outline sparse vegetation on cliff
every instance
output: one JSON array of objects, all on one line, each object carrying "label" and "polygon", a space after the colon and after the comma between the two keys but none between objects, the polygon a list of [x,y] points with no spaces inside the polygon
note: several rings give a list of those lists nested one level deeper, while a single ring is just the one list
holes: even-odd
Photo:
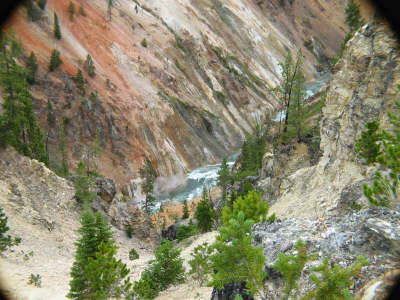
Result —
[{"label": "sparse vegetation on cliff", "polygon": [[364,185],[364,193],[372,206],[390,206],[398,197],[400,182],[399,178],[400,174],[400,102],[395,103],[395,113],[389,113],[389,119],[392,129],[388,130],[382,129],[377,122],[370,122],[366,124],[367,130],[362,133],[361,137],[356,143],[355,149],[358,155],[365,160],[365,164],[376,164],[379,168],[374,174],[372,186]]},{"label": "sparse vegetation on cliff", "polygon": [[24,155],[34,158],[47,164],[47,156],[42,132],[37,123],[33,108],[32,97],[29,91],[28,76],[27,70],[16,61],[22,57],[23,50],[22,45],[9,35],[1,34],[0,41],[0,85],[3,91],[3,97],[4,101],[2,105],[3,113],[0,117],[0,146],[13,146],[16,150]]},{"label": "sparse vegetation on cliff", "polygon": [[49,66],[49,70],[50,72],[54,71],[63,63],[60,57],[60,52],[58,50],[54,49],[51,54],[51,56]]},{"label": "sparse vegetation on cliff", "polygon": [[60,26],[58,16],[55,12],[54,14],[54,37],[58,40],[60,40],[62,38]]},{"label": "sparse vegetation on cliff", "polygon": [[8,219],[4,212],[2,208],[0,206],[0,254],[1,254],[5,251],[9,250],[10,248],[19,244],[20,244],[21,240],[20,238],[11,236],[6,234],[9,230],[10,229],[7,225],[7,221]]}]

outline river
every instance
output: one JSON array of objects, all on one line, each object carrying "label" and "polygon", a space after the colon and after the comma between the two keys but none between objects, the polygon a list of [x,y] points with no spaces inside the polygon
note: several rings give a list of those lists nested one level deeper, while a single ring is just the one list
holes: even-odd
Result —
[{"label": "river", "polygon": [[[186,175],[181,184],[171,190],[167,193],[156,195],[157,201],[157,210],[162,203],[170,201],[179,202],[188,201],[193,199],[202,195],[203,187],[211,188],[217,185],[218,176],[218,172],[222,164],[217,164],[213,165],[207,165],[196,169]],[[305,84],[307,98],[310,98],[320,91],[330,77],[331,73],[326,73],[321,75],[318,79]],[[231,155],[228,159],[228,165],[232,167],[239,153]],[[285,116],[283,111],[278,111],[273,121],[278,122],[280,118],[283,120]]]}]

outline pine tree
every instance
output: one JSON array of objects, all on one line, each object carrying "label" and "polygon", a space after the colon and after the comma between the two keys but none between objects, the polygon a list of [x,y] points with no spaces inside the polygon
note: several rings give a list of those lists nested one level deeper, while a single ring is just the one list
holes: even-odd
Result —
[{"label": "pine tree", "polygon": [[352,299],[350,294],[349,287],[353,285],[351,278],[358,275],[361,271],[362,267],[368,265],[368,261],[363,257],[360,256],[352,266],[344,268],[338,265],[334,265],[330,264],[328,259],[324,259],[323,264],[312,269],[315,272],[321,272],[320,276],[313,274],[309,275],[315,286],[315,289],[309,292],[302,300],[327,300],[348,299]]},{"label": "pine tree", "polygon": [[28,80],[29,84],[33,84],[35,83],[36,75],[38,69],[38,65],[36,57],[34,53],[35,52],[31,52],[27,62],[27,82]]},{"label": "pine tree", "polygon": [[63,63],[60,57],[60,52],[58,50],[54,49],[52,52],[49,65],[49,70],[50,72],[54,71]]},{"label": "pine tree", "polygon": [[71,1],[70,0],[68,8],[69,12],[69,17],[72,22],[74,20],[75,8],[75,4]]},{"label": "pine tree", "polygon": [[77,248],[75,256],[75,260],[71,270],[70,290],[67,297],[73,299],[108,299],[112,297],[117,297],[127,293],[130,283],[126,278],[129,272],[123,263],[115,258],[117,248],[113,239],[111,229],[104,218],[100,213],[94,213],[88,210],[83,213],[81,220],[82,227],[78,231],[81,237],[76,244]]},{"label": "pine tree", "polygon": [[75,74],[74,80],[78,89],[80,90],[81,95],[85,96],[85,80],[83,76],[82,72],[79,68],[76,75]]},{"label": "pine tree", "polygon": [[9,250],[12,247],[17,245],[21,242],[20,238],[13,237],[9,235],[6,235],[6,232],[10,229],[7,225],[7,221],[8,219],[4,212],[2,208],[0,206],[0,254],[1,254],[5,251]]},{"label": "pine tree", "polygon": [[76,178],[74,183],[75,191],[75,197],[78,201],[85,208],[90,207],[92,202],[96,198],[96,194],[92,192],[94,185],[94,180],[91,175],[87,172],[86,165],[81,161],[78,165],[76,172]]},{"label": "pine tree", "polygon": [[56,39],[60,40],[62,38],[58,16],[55,12],[54,15],[54,35]]},{"label": "pine tree", "polygon": [[279,253],[278,258],[274,265],[274,269],[280,271],[285,283],[285,287],[283,291],[284,295],[283,300],[290,299],[293,291],[297,289],[297,282],[300,278],[304,268],[307,261],[315,259],[315,255],[308,255],[307,251],[307,247],[305,243],[300,240],[293,246],[297,250],[297,254],[293,255],[287,255],[283,253]]},{"label": "pine tree", "polygon": [[244,196],[239,197],[234,201],[232,209],[230,206],[224,206],[222,214],[222,219],[224,224],[227,224],[232,217],[236,215],[240,212],[244,213],[246,219],[250,219],[254,222],[261,222],[265,221],[268,213],[269,207],[267,202],[262,200],[261,194],[254,189]]},{"label": "pine tree", "polygon": [[389,113],[389,121],[392,127],[390,131],[377,128],[378,123],[367,123],[367,132],[363,132],[361,137],[356,143],[356,149],[359,155],[368,162],[376,162],[380,168],[374,175],[372,186],[363,185],[364,194],[368,199],[371,205],[376,206],[391,206],[398,198],[400,183],[400,102],[395,103],[396,113]]},{"label": "pine tree", "polygon": [[158,175],[152,164],[149,159],[146,158],[146,159],[143,166],[139,171],[141,177],[142,177],[143,181],[141,185],[142,191],[145,195],[144,209],[147,214],[150,214],[154,206],[156,198],[154,197],[153,192],[155,179],[156,179]]},{"label": "pine tree", "polygon": [[265,277],[264,268],[265,258],[262,247],[256,247],[252,245],[253,240],[250,234],[252,226],[254,222],[250,219],[246,219],[244,212],[240,212],[230,220],[227,224],[219,228],[219,235],[216,241],[212,246],[216,251],[210,258],[212,269],[215,271],[211,274],[212,279],[209,284],[221,290],[227,284],[237,282],[246,282],[246,286],[250,294],[256,294],[261,292],[263,287],[263,280]]},{"label": "pine tree", "polygon": [[151,261],[149,267],[143,272],[139,281],[134,283],[134,290],[139,299],[153,299],[162,291],[172,285],[182,283],[185,278],[185,271],[183,265],[183,261],[180,255],[180,250],[174,246],[174,245],[171,241],[163,240],[160,247],[155,250],[155,260]]},{"label": "pine tree", "polygon": [[212,228],[215,214],[214,211],[213,206],[210,199],[209,198],[206,188],[203,189],[203,194],[202,199],[198,204],[196,208],[195,215],[195,217],[198,223],[197,222],[198,229],[202,232],[207,232],[211,230]]},{"label": "pine tree", "polygon": [[0,85],[3,91],[3,114],[0,119],[0,138],[2,146],[9,145],[13,146],[19,153],[34,158],[47,164],[47,156],[42,134],[33,111],[32,97],[29,91],[29,85],[27,81],[27,73],[26,69],[17,63],[17,59],[21,57],[22,53],[22,45],[16,41],[13,37],[2,34],[0,41]]},{"label": "pine tree", "polygon": [[361,16],[360,10],[360,6],[352,0],[350,0],[347,5],[345,10],[346,18],[345,22],[349,27],[352,32],[356,31],[358,29],[362,26],[364,22]]},{"label": "pine tree", "polygon": [[94,63],[90,55],[88,53],[85,63],[85,68],[88,73],[89,76],[93,78],[96,76],[95,70],[96,70]]},{"label": "pine tree", "polygon": [[225,203],[226,198],[227,188],[231,180],[231,176],[229,167],[227,163],[227,159],[225,157],[222,162],[221,167],[218,172],[218,184],[221,188],[222,190],[222,198]]},{"label": "pine tree", "polygon": [[44,10],[45,10],[46,4],[47,4],[47,0],[38,0],[38,4],[41,9]]},{"label": "pine tree", "polygon": [[141,45],[146,48],[148,47],[148,44],[146,39],[145,38],[141,41]]},{"label": "pine tree", "polygon": [[372,164],[377,162],[378,157],[382,154],[381,145],[382,135],[379,131],[379,124],[377,121],[373,121],[366,124],[367,131],[362,131],[360,139],[356,141],[355,146],[355,150],[359,157],[364,158],[367,165]]},{"label": "pine tree", "polygon": [[189,218],[189,211],[188,207],[187,200],[184,200],[183,205],[183,214],[182,219],[186,219]]},{"label": "pine tree", "polygon": [[207,243],[203,243],[195,248],[191,255],[194,258],[188,262],[191,268],[189,274],[193,275],[194,279],[202,286],[208,279],[210,275],[213,271],[211,265],[210,260],[213,250]]}]

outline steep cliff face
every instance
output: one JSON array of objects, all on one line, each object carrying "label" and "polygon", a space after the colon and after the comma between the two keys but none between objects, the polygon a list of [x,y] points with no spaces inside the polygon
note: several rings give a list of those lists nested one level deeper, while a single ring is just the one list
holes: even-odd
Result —
[{"label": "steep cliff face", "polygon": [[[343,57],[335,67],[335,72],[328,86],[326,101],[320,126],[321,142],[320,146],[323,154],[317,165],[300,169],[283,179],[279,192],[281,196],[273,206],[272,210],[282,217],[302,217],[315,218],[337,213],[340,208],[349,207],[353,203],[366,204],[362,191],[362,185],[371,175],[373,170],[362,165],[355,156],[354,149],[355,142],[360,136],[367,122],[377,119],[383,126],[387,126],[387,112],[391,110],[398,97],[397,85],[400,83],[399,70],[400,55],[397,41],[385,25],[367,24],[348,42]],[[270,159],[266,156],[265,165],[267,170]],[[264,170],[266,174],[272,171]]]},{"label": "steep cliff face", "polygon": [[[308,78],[313,76],[319,60],[334,54],[344,35],[343,22],[344,1],[258,1],[242,0],[164,1],[120,0],[112,10],[110,21],[107,15],[107,2],[103,0],[75,1],[75,14],[72,21],[69,16],[69,0],[49,0],[44,11],[36,7],[41,16],[35,23],[27,19],[25,8],[18,10],[7,25],[23,44],[28,53],[33,50],[40,64],[37,84],[32,87],[36,111],[49,138],[51,160],[60,161],[60,144],[63,126],[68,150],[68,159],[71,165],[82,159],[97,136],[103,151],[97,160],[101,172],[123,184],[137,175],[137,170],[146,155],[163,175],[168,175],[220,160],[239,146],[243,137],[252,131],[256,124],[280,105],[268,91],[278,80],[278,62],[282,60],[287,50],[296,51],[300,46],[305,54]],[[96,69],[96,77],[92,78],[85,72],[86,85],[84,97],[72,80],[78,69],[84,70],[84,62],[88,54],[92,56]],[[63,63],[59,71],[47,72],[52,49],[59,49]],[[47,102],[52,103],[58,126],[46,126]],[[62,40],[56,40],[53,34],[54,12],[58,14],[61,26]],[[81,6],[85,15],[78,12]]]}]

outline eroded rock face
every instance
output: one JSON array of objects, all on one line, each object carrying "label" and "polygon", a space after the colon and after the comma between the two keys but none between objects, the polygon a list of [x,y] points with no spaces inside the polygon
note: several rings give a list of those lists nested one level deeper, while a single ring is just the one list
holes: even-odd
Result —
[{"label": "eroded rock face", "polygon": [[[376,278],[384,273],[397,268],[399,252],[400,232],[400,206],[395,210],[384,208],[372,208],[359,211],[340,217],[332,217],[324,219],[310,220],[302,218],[291,218],[284,220],[279,220],[273,223],[261,223],[254,225],[253,233],[256,244],[263,247],[267,263],[266,270],[274,271],[272,267],[279,253],[294,253],[293,245],[300,239],[307,243],[309,253],[314,253],[318,256],[317,260],[307,264],[305,274],[312,267],[317,265],[327,256],[331,262],[346,267],[352,264],[358,255],[363,255],[368,259],[370,264],[362,270],[363,276],[356,277],[353,291],[357,291],[372,278]],[[266,285],[271,299],[280,299],[283,282],[281,278],[269,275]],[[299,282],[300,294],[305,294],[313,285],[304,273]]]},{"label": "eroded rock face", "polygon": [[70,218],[77,219],[77,209],[76,202],[74,198],[75,190],[70,182],[58,176],[50,170],[42,163],[30,159],[19,154],[11,147],[6,149],[0,149],[0,197],[2,207],[5,207],[6,211],[12,210],[13,215],[17,213],[19,217],[24,218],[32,225],[36,225],[43,226],[50,231],[61,228],[65,218]]},{"label": "eroded rock face", "polygon": [[367,24],[348,42],[342,58],[336,66],[336,71],[328,85],[326,100],[320,125],[321,141],[320,145],[323,155],[316,166],[301,168],[283,180],[279,192],[282,196],[278,200],[270,209],[281,217],[302,217],[313,218],[336,214],[349,204],[366,205],[366,201],[362,194],[362,184],[367,182],[374,170],[363,166],[357,159],[354,152],[354,144],[365,128],[365,124],[373,120],[378,120],[385,128],[388,124],[387,119],[387,112],[391,110],[394,102],[398,99],[397,86],[400,82],[400,56],[397,40],[386,26],[375,24]]}]

